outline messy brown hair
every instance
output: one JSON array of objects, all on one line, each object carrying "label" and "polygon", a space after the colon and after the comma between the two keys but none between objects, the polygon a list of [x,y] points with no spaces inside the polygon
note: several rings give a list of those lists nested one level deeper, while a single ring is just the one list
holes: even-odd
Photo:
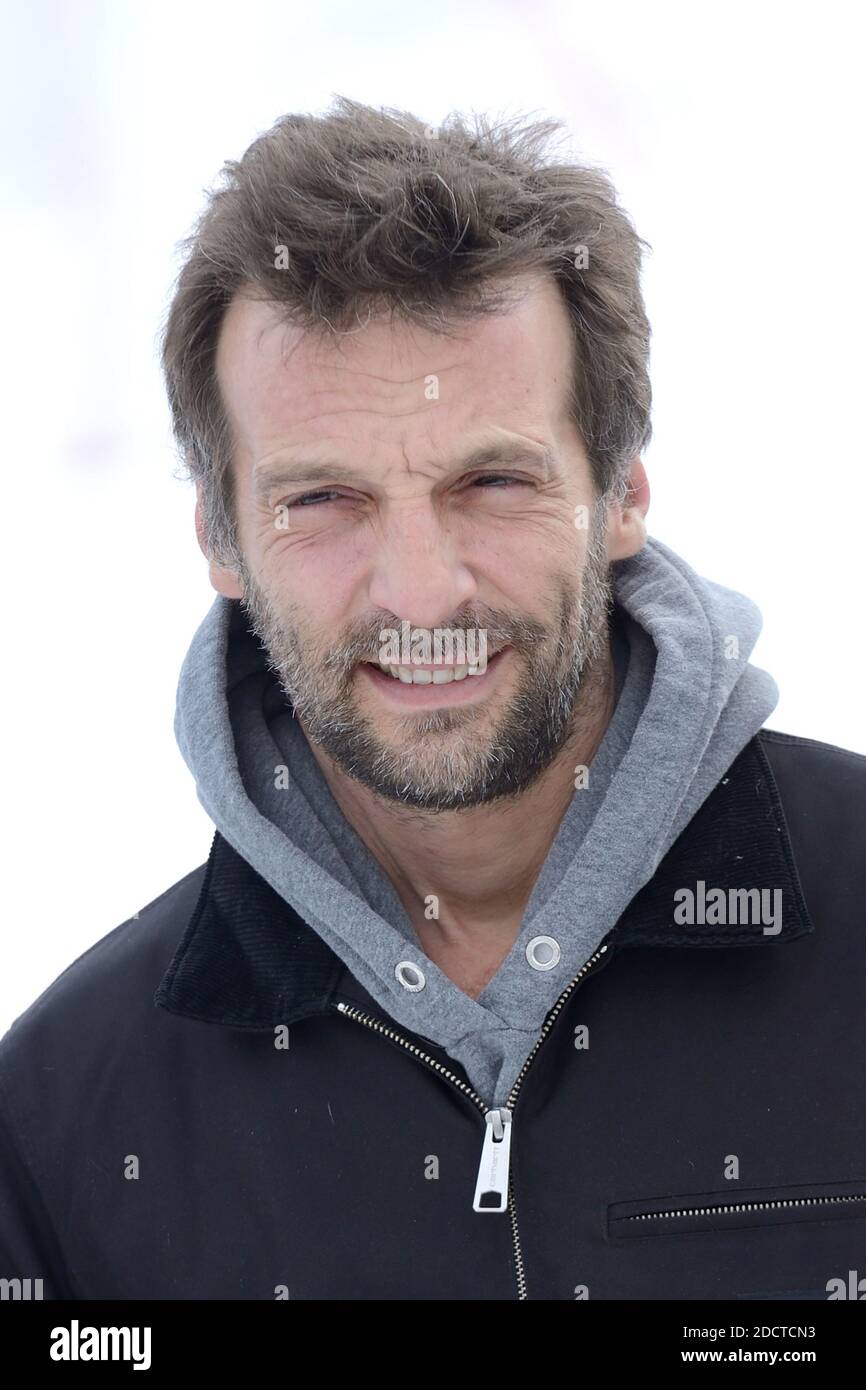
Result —
[{"label": "messy brown hair", "polygon": [[548,143],[562,123],[551,119],[527,124],[516,118],[497,123],[453,114],[434,129],[409,113],[338,97],[324,115],[287,114],[250,145],[240,160],[228,160],[189,239],[162,335],[162,360],[175,437],[188,475],[201,485],[205,539],[214,560],[235,569],[243,566],[236,527],[231,464],[232,440],[214,369],[218,338],[227,306],[238,291],[249,291],[277,303],[289,321],[316,335],[339,335],[381,311],[445,334],[472,314],[502,311],[515,275],[544,272],[558,282],[569,314],[575,348],[568,407],[588,454],[599,495],[624,497],[630,462],[650,441],[649,329],[640,288],[641,247],[646,246],[619,205],[609,177],[598,168],[552,155]]}]

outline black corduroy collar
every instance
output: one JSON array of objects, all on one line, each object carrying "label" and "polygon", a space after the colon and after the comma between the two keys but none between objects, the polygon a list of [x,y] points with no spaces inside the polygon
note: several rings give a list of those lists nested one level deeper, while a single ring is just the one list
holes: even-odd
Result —
[{"label": "black corduroy collar", "polygon": [[[718,947],[787,942],[814,931],[802,892],[777,786],[758,732],[746,746],[661,861],[654,875],[635,896],[606,939],[614,947]],[[158,1006],[183,1017],[239,1028],[268,1029],[329,1011],[345,969],[343,961],[270,885],[216,831],[198,900],[174,957],[153,999]],[[743,922],[724,925],[677,925],[674,920],[675,893],[701,884],[724,893],[746,889],[780,891],[783,910],[780,930],[768,935],[760,923]]]}]

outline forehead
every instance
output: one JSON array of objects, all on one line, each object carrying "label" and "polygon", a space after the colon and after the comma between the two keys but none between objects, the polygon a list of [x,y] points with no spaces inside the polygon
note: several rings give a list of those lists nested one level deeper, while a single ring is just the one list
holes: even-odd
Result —
[{"label": "forehead", "polygon": [[257,456],[270,446],[331,439],[360,430],[385,435],[430,422],[431,411],[451,428],[517,423],[554,424],[565,418],[574,347],[565,306],[556,284],[547,277],[513,281],[517,294],[504,312],[464,319],[449,337],[420,327],[380,318],[349,334],[323,339],[286,324],[277,304],[240,294],[232,300],[222,323],[216,362],[219,387],[237,442]]}]

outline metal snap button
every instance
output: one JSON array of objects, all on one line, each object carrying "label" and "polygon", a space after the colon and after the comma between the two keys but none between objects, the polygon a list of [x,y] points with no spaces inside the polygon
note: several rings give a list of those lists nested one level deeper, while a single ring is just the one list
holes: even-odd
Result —
[{"label": "metal snap button", "polygon": [[554,938],[543,935],[533,938],[526,947],[526,957],[530,965],[537,970],[549,970],[555,967],[560,960],[561,952],[558,942]]},{"label": "metal snap button", "polygon": [[419,967],[409,960],[399,962],[395,969],[395,975],[401,985],[410,992],[417,992],[423,989],[426,984],[425,976]]}]

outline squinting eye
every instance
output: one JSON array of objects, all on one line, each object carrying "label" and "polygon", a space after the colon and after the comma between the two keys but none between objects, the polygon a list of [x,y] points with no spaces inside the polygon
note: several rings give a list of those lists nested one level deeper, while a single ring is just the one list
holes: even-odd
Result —
[{"label": "squinting eye", "polygon": [[519,485],[523,484],[524,480],[504,475],[485,475],[472,481],[474,486],[485,485],[495,482],[500,483],[502,482]]},{"label": "squinting eye", "polygon": [[332,490],[318,490],[320,491],[304,495],[291,502],[286,502],[282,504],[290,508],[294,507],[311,506],[319,505],[318,499],[326,499],[336,497],[341,495]]}]

